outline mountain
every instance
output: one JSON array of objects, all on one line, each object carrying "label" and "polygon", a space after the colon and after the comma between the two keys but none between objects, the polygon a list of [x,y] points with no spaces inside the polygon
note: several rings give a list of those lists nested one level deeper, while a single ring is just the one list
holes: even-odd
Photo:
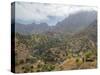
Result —
[{"label": "mountain", "polygon": [[77,32],[83,29],[92,23],[97,17],[96,13],[97,15],[97,12],[95,11],[90,11],[92,12],[86,11],[83,11],[73,14],[70,15],[62,21],[57,23],[55,28],[53,29],[60,32],[68,32],[66,33],[70,32],[69,33]]},{"label": "mountain", "polygon": [[22,24],[18,23],[17,24],[16,22],[15,27],[16,32],[18,32],[22,34],[27,34],[40,33],[48,31],[50,28],[47,23],[36,24],[34,23],[27,25]]},{"label": "mountain", "polygon": [[91,24],[81,31],[75,34],[74,37],[83,37],[83,36],[88,38],[88,39],[92,41],[96,44],[97,44],[97,20],[94,20]]},{"label": "mountain", "polygon": [[[15,56],[16,60],[15,63],[16,71],[17,73],[21,73],[23,72],[25,73],[30,72],[51,71],[68,70],[79,69],[96,68],[97,66],[97,20],[95,20],[92,22],[84,28],[79,31],[71,36],[70,37],[70,38],[64,34],[62,34],[58,35],[58,31],[57,33],[56,30],[52,30],[57,26],[55,26],[51,29],[48,28],[51,27],[46,24],[45,23],[39,24],[34,24],[26,25],[18,24],[21,25],[17,27],[21,28],[19,33],[16,33],[15,40],[15,48],[16,48],[15,52]],[[23,35],[22,34],[25,34],[26,34],[26,31],[31,34],[34,32],[35,33],[41,33],[41,32],[45,33],[45,35],[43,34]],[[25,30],[25,33],[23,32],[24,33],[20,32],[22,31]],[[41,26],[43,24],[42,28]],[[60,27],[63,28],[63,27],[64,26]],[[62,30],[61,30],[62,32],[64,31]]]},{"label": "mountain", "polygon": [[91,24],[79,32],[74,34],[70,39],[69,41],[69,45],[74,52],[80,51],[84,50],[82,51],[86,50],[84,51],[91,50],[95,51],[97,46],[97,20],[94,20]]},{"label": "mountain", "polygon": [[[82,30],[77,33],[76,33],[72,36],[69,37],[71,38],[66,37],[64,34],[60,36],[56,37],[53,35],[58,33],[54,32],[47,32],[47,34],[46,35],[42,34],[24,35],[17,33],[16,34],[15,42],[16,42],[15,46],[16,48],[15,52],[16,64],[16,72],[26,72],[30,71],[34,72],[43,71],[48,70],[46,71],[61,70],[65,70],[70,69],[68,70],[75,69],[96,68],[97,66],[97,20],[94,20],[93,22]],[[50,35],[52,36],[47,36]],[[28,71],[27,69],[28,67]],[[47,69],[44,69],[45,68]]]},{"label": "mountain", "polygon": [[15,24],[16,28],[15,26],[16,29],[16,32],[18,32],[22,34],[30,34],[39,33],[52,32],[61,33],[72,34],[77,32],[83,29],[92,23],[97,17],[97,12],[95,11],[80,11],[80,12],[72,14],[71,14],[63,20],[59,22],[54,26],[50,26],[46,23],[42,23],[38,24],[34,23],[26,25],[18,23]]}]

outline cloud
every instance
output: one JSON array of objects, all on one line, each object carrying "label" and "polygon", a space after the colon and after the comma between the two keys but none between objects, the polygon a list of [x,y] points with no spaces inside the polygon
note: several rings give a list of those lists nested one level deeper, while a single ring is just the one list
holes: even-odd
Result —
[{"label": "cloud", "polygon": [[15,9],[16,13],[15,11],[16,15],[16,22],[20,22],[26,24],[32,23],[33,22],[38,23],[45,22],[49,24],[50,25],[52,24],[53,25],[57,23],[57,22],[62,20],[70,14],[73,14],[79,11],[84,10],[90,11],[93,10],[97,10],[93,7],[87,7],[79,6],[81,7],[77,6],[70,6],[59,4],[53,4],[39,3],[32,3],[20,2],[16,2],[15,6],[16,5]]}]

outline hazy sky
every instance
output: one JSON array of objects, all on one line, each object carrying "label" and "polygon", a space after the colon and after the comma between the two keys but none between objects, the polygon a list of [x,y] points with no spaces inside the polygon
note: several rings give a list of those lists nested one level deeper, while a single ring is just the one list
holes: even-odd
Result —
[{"label": "hazy sky", "polygon": [[97,9],[94,7],[77,6],[73,6],[58,4],[49,4],[43,3],[45,4],[41,3],[32,3],[20,2],[16,2],[15,6],[16,4],[15,10],[16,16],[15,14],[16,18],[15,16],[16,19],[16,23],[17,22],[25,24],[30,24],[34,22],[36,23],[40,23],[45,22],[50,25],[55,25],[57,22],[63,20],[66,16],[67,18],[69,14],[73,14],[83,10],[84,11],[92,11]]}]

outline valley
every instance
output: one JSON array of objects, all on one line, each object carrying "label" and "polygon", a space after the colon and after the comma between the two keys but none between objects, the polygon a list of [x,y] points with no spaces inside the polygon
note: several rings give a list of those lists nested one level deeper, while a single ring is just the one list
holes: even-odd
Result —
[{"label": "valley", "polygon": [[96,33],[97,29],[96,23],[98,22],[94,21],[93,22],[93,23],[79,32],[72,35],[67,34],[63,33],[60,33],[52,31],[53,32],[49,31],[44,33],[38,33],[27,35],[21,34],[17,32],[16,31],[15,37],[16,35],[16,45],[15,43],[16,51],[15,49],[16,55],[15,54],[16,63],[16,72],[18,73],[25,72],[23,73],[32,72],[37,72],[54,71],[67,70],[84,69],[92,69],[97,67],[97,37]]}]

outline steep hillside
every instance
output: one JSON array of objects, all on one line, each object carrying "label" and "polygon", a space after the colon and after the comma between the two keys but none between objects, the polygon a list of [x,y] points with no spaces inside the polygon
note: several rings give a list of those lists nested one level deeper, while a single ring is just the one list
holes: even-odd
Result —
[{"label": "steep hillside", "polygon": [[64,33],[74,33],[79,31],[83,29],[89,25],[95,20],[97,16],[96,15],[97,12],[93,11],[89,12],[85,11],[80,11],[82,12],[75,13],[70,15],[62,21],[57,23],[54,29],[54,31],[56,31]]}]

